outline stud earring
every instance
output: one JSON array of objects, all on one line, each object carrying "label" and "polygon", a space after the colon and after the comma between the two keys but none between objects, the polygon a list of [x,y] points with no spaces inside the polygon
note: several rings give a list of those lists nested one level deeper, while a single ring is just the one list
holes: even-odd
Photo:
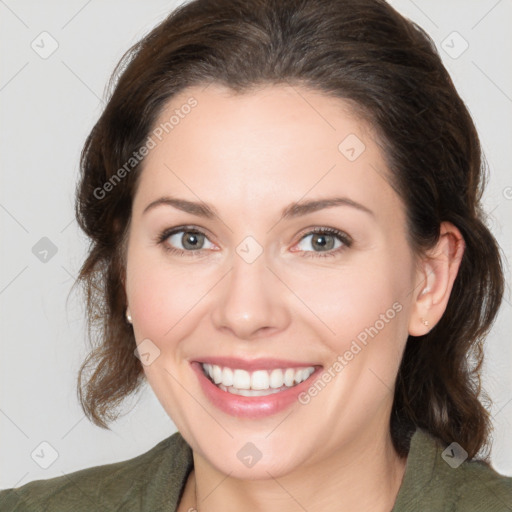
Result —
[{"label": "stud earring", "polygon": [[424,326],[428,327],[430,325],[428,320],[426,320],[422,318],[421,319],[421,320]]},{"label": "stud earring", "polygon": [[130,324],[132,324],[132,318],[129,312],[128,313],[128,309],[126,309],[126,314],[125,314],[127,322]]}]

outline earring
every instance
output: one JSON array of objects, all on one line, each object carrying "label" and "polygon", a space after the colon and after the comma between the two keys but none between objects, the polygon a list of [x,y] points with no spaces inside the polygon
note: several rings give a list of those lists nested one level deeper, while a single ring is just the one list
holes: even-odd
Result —
[{"label": "earring", "polygon": [[422,318],[421,319],[421,320],[424,326],[428,327],[429,325],[429,321]]},{"label": "earring", "polygon": [[126,314],[125,312],[126,319],[129,324],[132,324],[132,318],[129,312],[128,313],[128,309],[126,309]]}]

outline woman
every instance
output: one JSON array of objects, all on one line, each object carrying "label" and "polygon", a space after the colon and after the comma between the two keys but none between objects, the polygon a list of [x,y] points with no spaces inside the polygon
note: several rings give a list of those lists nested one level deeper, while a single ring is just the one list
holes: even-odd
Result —
[{"label": "woman", "polygon": [[114,408],[146,379],[179,431],[146,453],[128,461],[96,467],[0,493],[1,510],[170,510],[185,511],[244,510],[501,511],[512,510],[512,479],[496,474],[485,458],[491,427],[488,411],[480,403],[479,375],[482,341],[495,319],[504,289],[498,244],[483,222],[480,207],[483,176],[480,147],[473,123],[427,35],[381,0],[197,0],[181,7],[130,50],[119,66],[119,76],[106,109],[84,145],[76,217],[93,244],[79,276],[86,289],[91,327],[101,329],[98,346],[85,362],[79,377],[80,401],[90,420],[105,428],[116,416]]}]

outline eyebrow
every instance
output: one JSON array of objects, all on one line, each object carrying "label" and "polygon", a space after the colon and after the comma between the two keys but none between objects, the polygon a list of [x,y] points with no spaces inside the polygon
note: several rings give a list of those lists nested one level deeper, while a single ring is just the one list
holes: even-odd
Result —
[{"label": "eyebrow", "polygon": [[[349,206],[375,217],[374,212],[365,206],[346,197],[333,197],[323,199],[303,201],[298,201],[287,206],[282,212],[280,220],[295,218],[327,208],[339,206]],[[196,202],[183,199],[165,196],[155,200],[145,207],[143,214],[159,206],[166,205],[197,216],[211,219],[218,216],[217,210],[212,206],[203,202]]]}]

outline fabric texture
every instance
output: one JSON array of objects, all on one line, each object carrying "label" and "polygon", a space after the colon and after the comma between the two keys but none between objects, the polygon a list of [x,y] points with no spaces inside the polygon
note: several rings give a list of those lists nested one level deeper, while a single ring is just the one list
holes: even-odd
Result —
[{"label": "fabric texture", "polygon": [[[0,512],[89,512],[93,511],[112,512],[176,512],[188,476],[193,467],[192,450],[178,431],[159,443],[146,453],[125,461],[88,468],[55,478],[30,482],[20,487],[0,491]],[[425,431],[417,429],[412,438],[404,477],[392,512],[512,512],[512,478],[500,475],[484,463],[476,461],[465,461],[457,467],[452,467],[447,460],[456,465],[455,453],[449,450],[442,457],[444,447]]]}]

